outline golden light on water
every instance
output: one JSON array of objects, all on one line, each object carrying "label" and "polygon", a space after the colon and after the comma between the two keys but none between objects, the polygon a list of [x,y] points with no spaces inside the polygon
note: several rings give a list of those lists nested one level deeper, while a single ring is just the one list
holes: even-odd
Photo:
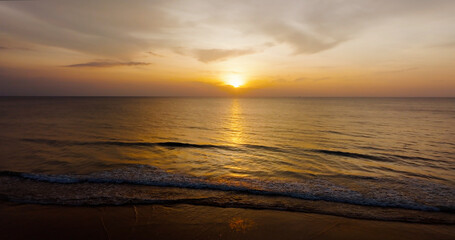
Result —
[{"label": "golden light on water", "polygon": [[233,98],[232,103],[230,110],[231,114],[230,115],[230,121],[228,127],[230,129],[231,133],[231,140],[233,144],[242,144],[243,142],[243,126],[242,124],[243,122],[240,103],[239,103],[238,99],[234,99]]},{"label": "golden light on water", "polygon": [[245,82],[244,77],[238,74],[232,74],[227,76],[225,81],[227,85],[229,85],[235,88],[237,88],[245,84]]}]

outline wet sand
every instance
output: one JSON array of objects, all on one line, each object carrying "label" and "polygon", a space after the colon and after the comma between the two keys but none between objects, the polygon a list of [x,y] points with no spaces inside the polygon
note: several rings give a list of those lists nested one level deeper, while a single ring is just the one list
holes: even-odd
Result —
[{"label": "wet sand", "polygon": [[170,206],[156,205],[93,207],[68,207],[45,205],[2,203],[0,207],[0,239],[382,239],[455,239],[455,226],[362,220],[323,215],[281,211],[210,207],[186,205],[174,205]]}]

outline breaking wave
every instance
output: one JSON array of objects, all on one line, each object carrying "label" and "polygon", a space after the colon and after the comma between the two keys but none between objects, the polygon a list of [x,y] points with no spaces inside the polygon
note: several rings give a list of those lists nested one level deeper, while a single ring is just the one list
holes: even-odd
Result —
[{"label": "breaking wave", "polygon": [[[125,184],[143,186],[172,187],[186,189],[213,190],[227,192],[234,192],[258,196],[276,196],[307,200],[316,200],[362,206],[382,207],[434,212],[455,212],[455,203],[453,199],[455,195],[455,188],[441,184],[422,182],[408,182],[370,177],[352,176],[328,176],[308,179],[296,182],[288,182],[276,180],[263,180],[243,178],[225,177],[214,178],[200,177],[167,172],[161,169],[147,165],[129,165],[122,168],[82,175],[74,174],[65,174],[59,175],[5,171],[0,172],[3,180],[12,178],[25,180],[37,183],[51,183],[69,187],[73,184],[113,184],[120,185]],[[349,184],[340,184],[347,180],[339,178],[348,178],[359,185],[367,186],[363,188],[354,187]],[[106,196],[106,204],[109,204],[109,198],[114,196]],[[8,199],[8,191],[1,194]],[[64,198],[60,200],[59,204],[65,204]]]}]

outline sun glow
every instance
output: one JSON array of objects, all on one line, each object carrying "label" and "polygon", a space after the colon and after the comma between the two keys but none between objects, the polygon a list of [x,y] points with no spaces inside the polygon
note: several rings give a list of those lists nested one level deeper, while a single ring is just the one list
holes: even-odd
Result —
[{"label": "sun glow", "polygon": [[236,74],[231,74],[233,75],[228,75],[226,78],[226,84],[231,86],[235,88],[237,88],[245,84],[244,78],[240,75]]}]

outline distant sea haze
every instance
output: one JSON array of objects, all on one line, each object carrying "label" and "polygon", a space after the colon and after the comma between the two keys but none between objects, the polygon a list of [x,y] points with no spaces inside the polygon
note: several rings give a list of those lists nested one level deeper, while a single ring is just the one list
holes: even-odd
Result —
[{"label": "distant sea haze", "polygon": [[455,223],[455,99],[451,98],[190,98],[41,97],[37,98],[5,97],[0,99],[0,195],[8,201],[65,205],[117,205],[130,204],[183,203],[199,205],[312,212],[358,218],[431,223]]}]

